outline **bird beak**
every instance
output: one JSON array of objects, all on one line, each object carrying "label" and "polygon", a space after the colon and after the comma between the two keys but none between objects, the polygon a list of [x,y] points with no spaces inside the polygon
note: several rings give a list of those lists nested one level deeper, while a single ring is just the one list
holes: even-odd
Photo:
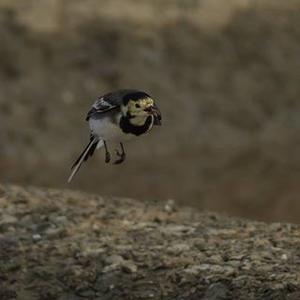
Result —
[{"label": "bird beak", "polygon": [[145,111],[149,113],[149,114],[154,116],[154,125],[159,125],[160,127],[161,123],[161,114],[159,110],[156,106],[151,106],[145,109]]}]

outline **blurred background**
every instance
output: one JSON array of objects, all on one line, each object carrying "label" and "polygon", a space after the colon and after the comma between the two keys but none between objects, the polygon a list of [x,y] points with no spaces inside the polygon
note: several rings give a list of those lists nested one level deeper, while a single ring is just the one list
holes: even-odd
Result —
[{"label": "blurred background", "polygon": [[[180,204],[261,220],[300,222],[300,22],[300,4],[299,0],[104,0],[0,0],[0,181],[18,184],[80,189],[100,194],[159,200],[175,199]],[[127,145],[128,159],[122,166],[105,165],[103,152],[98,152],[81,170],[70,186],[66,183],[71,164],[88,141],[89,133],[84,117],[97,96],[112,90],[125,87],[142,89],[150,93],[157,101],[163,114],[163,126],[152,131],[150,135]]]}]

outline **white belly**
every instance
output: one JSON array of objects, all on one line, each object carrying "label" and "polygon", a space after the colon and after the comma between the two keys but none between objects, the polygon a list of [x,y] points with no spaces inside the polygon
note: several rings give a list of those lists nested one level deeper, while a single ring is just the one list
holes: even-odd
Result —
[{"label": "white belly", "polygon": [[93,134],[106,141],[116,141],[120,142],[124,140],[126,140],[132,136],[131,134],[126,134],[122,131],[120,127],[113,123],[112,123],[110,118],[103,118],[99,119],[90,119],[89,122],[90,128]]}]

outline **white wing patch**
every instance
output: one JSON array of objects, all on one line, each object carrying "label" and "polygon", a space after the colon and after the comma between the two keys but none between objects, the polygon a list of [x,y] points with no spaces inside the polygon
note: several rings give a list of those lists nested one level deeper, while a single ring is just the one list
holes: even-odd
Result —
[{"label": "white wing patch", "polygon": [[109,111],[117,107],[116,105],[113,105],[106,101],[105,101],[103,97],[102,97],[97,100],[96,101],[92,106],[92,107],[88,113],[86,118],[87,122],[90,118],[92,116],[99,113],[104,113]]},{"label": "white wing patch", "polygon": [[105,101],[103,97],[102,97],[96,101],[93,105],[92,107],[97,110],[105,110],[109,109],[113,107],[113,105],[112,105],[106,101]]}]

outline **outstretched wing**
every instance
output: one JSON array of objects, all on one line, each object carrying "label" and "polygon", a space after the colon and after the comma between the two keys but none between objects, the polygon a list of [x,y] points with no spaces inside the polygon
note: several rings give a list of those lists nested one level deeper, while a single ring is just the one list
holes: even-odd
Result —
[{"label": "outstretched wing", "polygon": [[107,101],[105,96],[103,96],[96,100],[92,107],[88,113],[86,119],[88,121],[92,115],[104,113],[117,108],[120,106],[114,103],[111,103],[111,101]]}]

